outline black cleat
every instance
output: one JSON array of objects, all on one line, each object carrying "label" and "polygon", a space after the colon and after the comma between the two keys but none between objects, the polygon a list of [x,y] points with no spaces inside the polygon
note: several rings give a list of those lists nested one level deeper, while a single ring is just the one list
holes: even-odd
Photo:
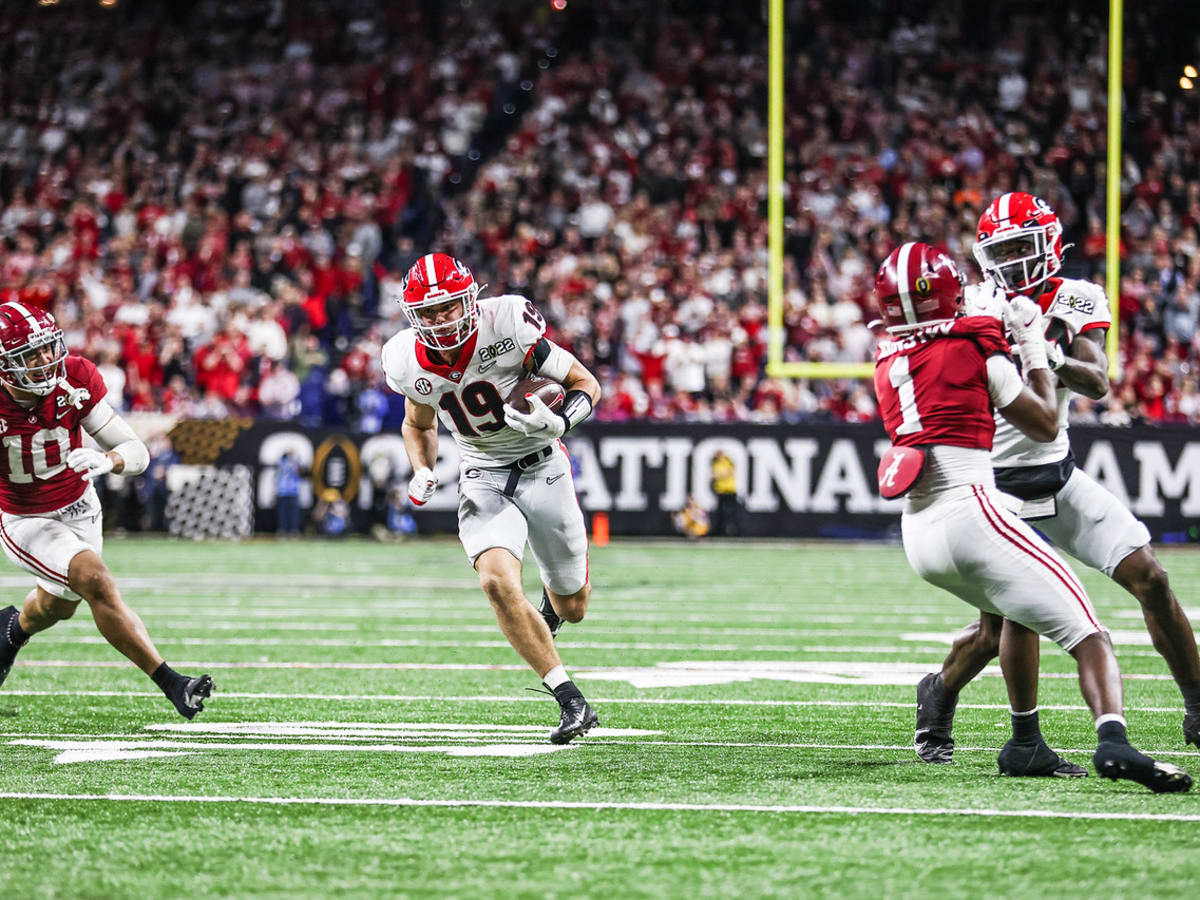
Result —
[{"label": "black cleat", "polygon": [[28,637],[16,644],[12,637],[12,627],[20,613],[16,607],[9,606],[0,611],[0,687],[5,682],[20,648],[28,642]]},{"label": "black cleat", "polygon": [[1193,780],[1183,769],[1172,764],[1158,761],[1141,753],[1127,743],[1104,741],[1099,744],[1092,761],[1099,775],[1113,780],[1124,779],[1136,781],[1156,793],[1188,792]]},{"label": "black cleat", "polygon": [[1045,742],[1040,740],[1035,743],[1018,743],[1010,738],[998,756],[998,767],[1001,775],[1021,777],[1039,777],[1082,778],[1088,775],[1084,767],[1066,760],[1050,748]]},{"label": "black cleat", "polygon": [[[1200,749],[1200,714],[1192,714],[1184,716],[1183,723],[1183,729],[1185,744],[1194,744]],[[0,671],[0,684],[3,680],[3,673]]]},{"label": "black cleat", "polygon": [[922,678],[917,687],[917,721],[914,739],[914,747],[920,759],[928,763],[952,763],[954,744],[951,732],[957,697],[948,704],[948,709],[942,707],[945,703],[943,692],[936,685],[938,673],[932,673]]},{"label": "black cleat", "polygon": [[599,723],[598,716],[580,693],[576,690],[561,697],[556,696],[561,708],[561,718],[559,726],[549,735],[552,744],[566,744],[576,737],[584,734]]},{"label": "black cleat", "polygon": [[173,703],[180,714],[189,720],[204,709],[203,700],[210,696],[214,688],[213,678],[206,674],[195,678],[181,678],[168,694],[169,698]]},{"label": "black cleat", "polygon": [[547,590],[543,589],[541,606],[539,607],[539,611],[549,629],[552,639],[556,638],[558,632],[563,622],[563,620],[555,611],[548,595]]}]

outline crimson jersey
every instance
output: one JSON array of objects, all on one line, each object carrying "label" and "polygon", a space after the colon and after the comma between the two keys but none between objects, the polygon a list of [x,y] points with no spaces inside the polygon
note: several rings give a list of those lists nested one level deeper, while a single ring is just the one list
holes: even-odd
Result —
[{"label": "crimson jersey", "polygon": [[1008,354],[1008,343],[999,320],[986,316],[970,316],[935,325],[901,339],[881,341],[876,353],[875,390],[885,427],[895,446],[944,445],[991,450],[995,429],[988,386],[987,358],[996,354]]},{"label": "crimson jersey", "polygon": [[0,453],[0,510],[8,514],[27,515],[55,511],[71,504],[83,494],[87,485],[81,474],[68,468],[65,461],[70,451],[82,445],[81,422],[108,393],[102,377],[93,363],[79,356],[68,356],[65,363],[66,381],[75,390],[77,405],[70,404],[67,391],[60,384],[50,395],[37,398],[37,402],[29,408],[19,405],[6,390],[0,389],[0,438],[6,452]]}]

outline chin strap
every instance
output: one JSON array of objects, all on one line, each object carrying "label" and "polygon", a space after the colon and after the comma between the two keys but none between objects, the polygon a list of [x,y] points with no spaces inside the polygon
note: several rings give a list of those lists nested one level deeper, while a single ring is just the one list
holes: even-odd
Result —
[{"label": "chin strap", "polygon": [[71,385],[65,377],[61,377],[56,384],[66,392],[68,405],[78,409],[82,409],[84,403],[90,399],[90,391],[83,387],[76,388]]}]

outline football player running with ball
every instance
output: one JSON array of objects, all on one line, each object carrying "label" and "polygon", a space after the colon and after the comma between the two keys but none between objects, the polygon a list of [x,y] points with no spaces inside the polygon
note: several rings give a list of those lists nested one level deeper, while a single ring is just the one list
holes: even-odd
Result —
[{"label": "football player running with ball", "polygon": [[877,302],[891,339],[881,342],[876,354],[875,389],[893,447],[885,453],[879,469],[881,495],[891,498],[908,495],[902,518],[903,543],[909,563],[922,578],[987,613],[1002,617],[1000,657],[1013,712],[1014,735],[998,756],[1002,774],[1082,776],[1085,771],[1058,756],[1045,743],[1027,713],[1036,708],[1037,664],[1027,653],[1028,637],[1033,631],[1055,641],[1077,660],[1081,690],[1094,718],[1099,738],[1093,764],[1104,777],[1132,779],[1157,792],[1187,791],[1192,779],[1180,768],[1149,758],[1127,742],[1120,671],[1106,631],[1100,626],[1085,591],[1067,565],[1025,523],[1005,507],[995,485],[990,455],[995,431],[994,410],[1033,441],[1052,442],[1059,432],[1058,406],[1047,360],[1041,310],[1022,296],[1004,307],[1005,319],[1018,344],[1029,383],[1024,383],[1009,355],[1007,340],[996,318],[962,315],[963,280],[950,256],[926,243],[906,243],[892,253],[880,268],[876,283]]},{"label": "football player running with ball", "polygon": [[[138,615],[124,603],[112,574],[102,560],[102,511],[92,480],[106,473],[137,475],[148,467],[148,449],[105,399],[106,387],[96,367],[84,358],[67,354],[62,332],[48,312],[13,301],[0,305],[0,439],[6,452],[0,452],[0,542],[11,562],[33,575],[36,584],[19,612],[13,605],[0,611],[0,685],[6,680],[18,652],[30,637],[73,615],[81,599],[89,604],[96,626],[108,642],[144,671],[160,688],[185,718],[193,719],[214,687],[210,676],[188,677],[172,670],[157,651]],[[83,429],[97,441],[103,451],[82,447]]]},{"label": "football player running with ball", "polygon": [[[480,289],[468,267],[444,252],[423,255],[407,272],[398,298],[412,327],[393,336],[382,349],[383,366],[389,386],[407,398],[402,434],[413,471],[408,497],[417,507],[429,501],[437,487],[438,417],[454,437],[461,454],[458,519],[460,539],[507,640],[542,680],[561,706],[561,720],[549,740],[562,745],[599,723],[596,714],[567,675],[553,640],[562,622],[581,622],[590,596],[587,535],[583,515],[574,492],[570,460],[559,438],[589,416],[600,395],[599,383],[572,354],[544,338],[545,322],[531,302],[514,294],[479,300]],[[536,394],[527,395],[528,411],[520,411],[505,400],[531,375],[559,382],[565,396],[554,411]],[[540,612],[526,600],[520,576],[527,539],[544,585]]]},{"label": "football player running with ball", "polygon": [[[1066,429],[1072,392],[1098,399],[1109,391],[1105,338],[1111,323],[1105,291],[1088,281],[1058,278],[1064,251],[1061,222],[1046,202],[1027,193],[1015,192],[1001,195],[982,213],[974,253],[987,280],[966,290],[967,315],[999,315],[1008,297],[1025,297],[1037,303],[1047,324],[1046,358],[1056,380],[1059,433],[1051,443],[1034,442],[998,414],[992,459],[998,488],[1022,518],[1033,523],[1053,544],[1092,568],[1102,571],[1138,599],[1155,648],[1164,658],[1184,698],[1183,741],[1200,746],[1200,658],[1191,624],[1173,593],[1168,576],[1151,549],[1149,531],[1118,498],[1075,465]],[[958,692],[999,653],[1000,618],[985,613],[955,640],[941,672],[929,675],[919,684],[916,742],[918,755],[927,762],[949,762],[953,749],[951,730]],[[1036,654],[1036,638],[1028,650]]]}]

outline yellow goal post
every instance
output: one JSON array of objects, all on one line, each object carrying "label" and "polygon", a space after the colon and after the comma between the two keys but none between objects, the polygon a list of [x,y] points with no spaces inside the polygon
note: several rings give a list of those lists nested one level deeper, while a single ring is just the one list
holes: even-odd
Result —
[{"label": "yellow goal post", "polygon": [[[785,0],[768,0],[768,348],[767,375],[771,377],[829,379],[870,378],[874,369],[871,363],[785,361],[783,258],[784,248],[784,196],[785,192],[784,149]],[[1121,190],[1121,81],[1123,37],[1123,0],[1109,0],[1108,93],[1108,138],[1106,200],[1106,290],[1110,302],[1112,322],[1107,339],[1110,375],[1116,378],[1119,338],[1120,234]]]}]

